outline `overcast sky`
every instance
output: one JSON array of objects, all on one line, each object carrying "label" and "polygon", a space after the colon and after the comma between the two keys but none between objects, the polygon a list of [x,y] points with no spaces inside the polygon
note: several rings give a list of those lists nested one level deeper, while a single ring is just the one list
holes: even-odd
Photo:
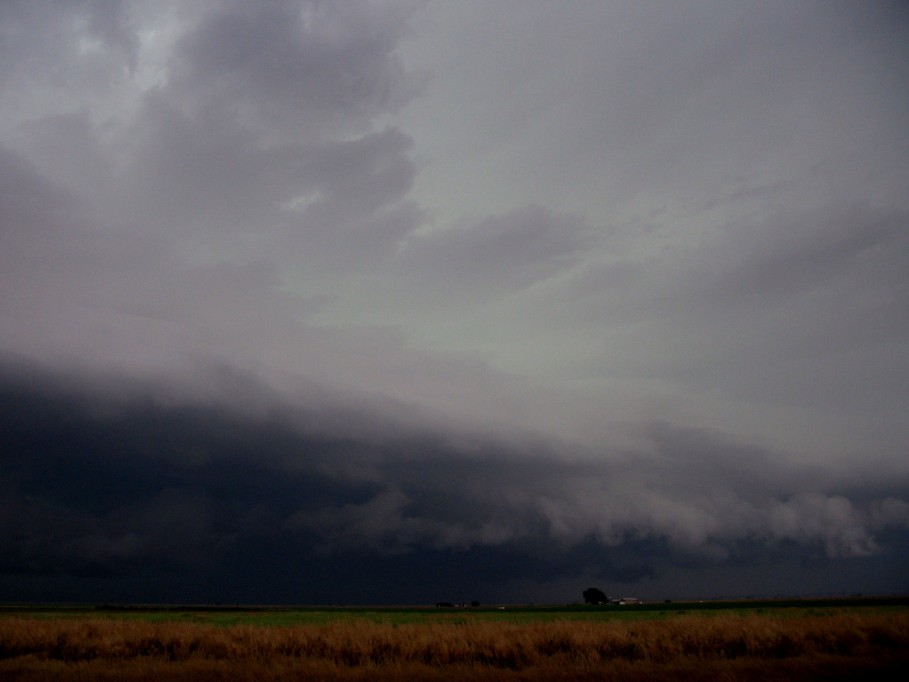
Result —
[{"label": "overcast sky", "polygon": [[576,601],[585,587],[651,598],[909,591],[909,54],[909,10],[899,2],[554,2],[505,0],[444,2],[10,1],[0,7],[0,600],[325,602]]}]

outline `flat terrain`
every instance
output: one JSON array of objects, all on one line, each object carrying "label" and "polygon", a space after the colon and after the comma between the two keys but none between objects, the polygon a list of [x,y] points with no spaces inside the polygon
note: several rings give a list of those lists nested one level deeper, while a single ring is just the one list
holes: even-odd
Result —
[{"label": "flat terrain", "polygon": [[339,680],[470,679],[479,680],[608,679],[631,680],[686,679],[768,680],[791,679],[852,679],[871,674],[899,679],[909,663],[909,600],[901,599],[755,601],[592,606],[514,606],[478,608],[368,607],[5,606],[0,608],[0,678],[7,680],[208,680]]},{"label": "flat terrain", "polygon": [[484,605],[477,607],[441,607],[421,605],[367,606],[239,605],[158,605],[148,604],[96,605],[74,604],[70,605],[0,604],[0,618],[15,616],[44,619],[76,619],[95,618],[157,622],[186,622],[219,625],[260,625],[267,626],[320,625],[350,620],[389,624],[470,622],[479,621],[519,623],[549,621],[595,621],[646,620],[693,614],[708,615],[730,614],[747,615],[771,614],[781,617],[789,617],[849,612],[854,613],[909,612],[909,596],[868,597],[654,602],[628,606],[568,604],[564,605],[530,605],[522,604]]}]

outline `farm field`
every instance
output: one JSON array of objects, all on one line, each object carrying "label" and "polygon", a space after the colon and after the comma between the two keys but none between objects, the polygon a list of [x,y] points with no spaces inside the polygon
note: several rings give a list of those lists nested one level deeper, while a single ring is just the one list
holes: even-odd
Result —
[{"label": "farm field", "polygon": [[887,600],[691,603],[593,607],[522,607],[459,609],[404,607],[295,608],[273,607],[0,607],[0,679],[7,680],[248,680],[404,680],[685,679],[772,680],[787,679],[851,679],[872,674],[899,679],[909,661],[909,606],[904,599]]}]

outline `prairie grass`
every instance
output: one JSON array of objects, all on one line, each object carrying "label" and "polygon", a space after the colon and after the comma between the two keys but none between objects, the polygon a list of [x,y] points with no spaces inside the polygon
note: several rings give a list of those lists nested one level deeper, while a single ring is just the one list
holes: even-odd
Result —
[{"label": "prairie grass", "polygon": [[150,622],[104,619],[39,619],[24,617],[0,618],[0,679],[9,680],[273,680],[405,680],[680,679],[768,680],[773,679],[849,679],[854,675],[897,673],[909,663],[909,614],[905,613],[846,613],[781,617],[770,615],[673,616],[658,620],[602,622],[560,621],[525,623],[466,622],[393,625],[354,620],[289,627],[238,625],[224,627],[183,622]]}]

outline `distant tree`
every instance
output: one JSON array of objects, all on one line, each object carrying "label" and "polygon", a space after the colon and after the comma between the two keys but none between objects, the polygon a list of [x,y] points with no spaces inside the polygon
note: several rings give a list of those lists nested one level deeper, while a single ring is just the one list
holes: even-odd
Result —
[{"label": "distant tree", "polygon": [[583,597],[586,604],[604,604],[608,602],[608,596],[598,588],[591,587],[583,591]]}]

